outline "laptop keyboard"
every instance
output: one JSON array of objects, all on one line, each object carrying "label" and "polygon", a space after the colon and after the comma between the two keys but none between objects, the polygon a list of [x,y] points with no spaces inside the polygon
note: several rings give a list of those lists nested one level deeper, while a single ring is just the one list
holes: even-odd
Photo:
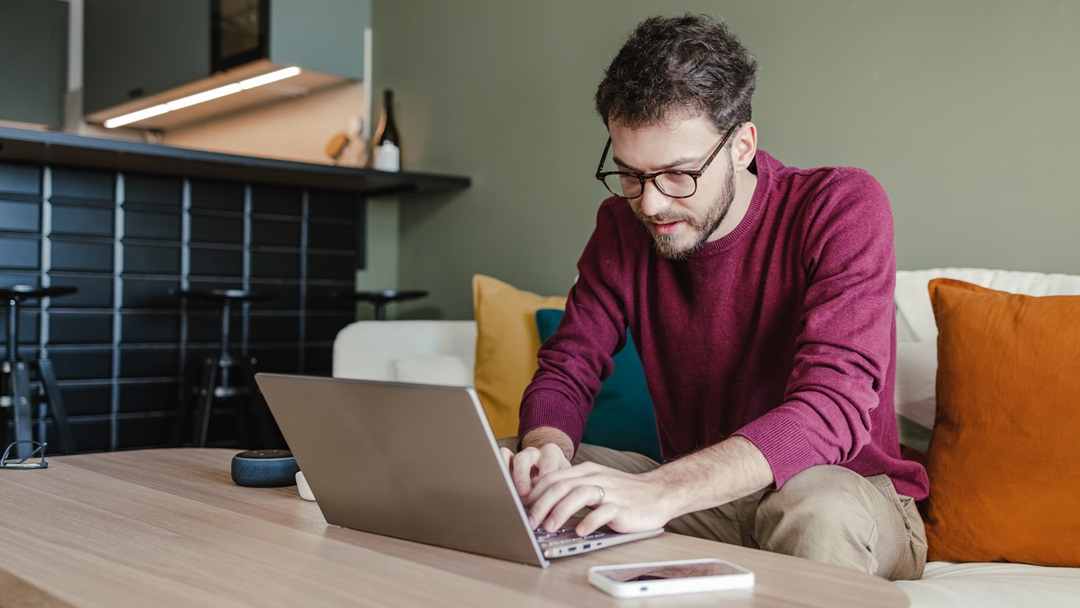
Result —
[{"label": "laptop keyboard", "polygon": [[542,526],[534,530],[534,534],[539,542],[546,545],[559,544],[589,540],[610,536],[612,533],[605,528],[601,528],[593,533],[583,537],[578,535],[573,528],[567,527],[551,532],[546,531]]}]

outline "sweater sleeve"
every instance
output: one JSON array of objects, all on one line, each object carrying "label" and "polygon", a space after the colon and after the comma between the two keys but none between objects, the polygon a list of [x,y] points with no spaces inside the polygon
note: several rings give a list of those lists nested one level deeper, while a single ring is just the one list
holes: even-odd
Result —
[{"label": "sweater sleeve", "polygon": [[614,370],[613,355],[625,344],[626,316],[620,291],[622,255],[616,221],[610,202],[600,207],[595,228],[578,262],[579,276],[568,296],[564,317],[558,329],[542,346],[538,354],[538,369],[523,395],[519,418],[519,437],[540,426],[550,426],[563,431],[572,439],[576,451],[584,432],[585,424],[601,384]]},{"label": "sweater sleeve", "polygon": [[759,448],[772,469],[777,489],[793,476],[812,465],[841,464],[853,459],[871,439],[871,413],[879,404],[878,393],[885,382],[891,354],[890,341],[894,316],[895,258],[892,214],[886,193],[875,179],[863,171],[843,170],[819,192],[817,204],[810,204],[802,248],[808,278],[793,366],[786,384],[783,403],[736,431]]}]

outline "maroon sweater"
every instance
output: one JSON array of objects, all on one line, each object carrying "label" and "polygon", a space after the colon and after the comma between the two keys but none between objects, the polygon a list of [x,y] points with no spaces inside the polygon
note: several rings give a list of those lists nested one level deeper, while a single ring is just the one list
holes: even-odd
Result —
[{"label": "maroon sweater", "polygon": [[928,477],[922,465],[900,458],[893,400],[895,368],[895,259],[891,208],[885,191],[871,175],[857,168],[789,168],[759,149],[751,168],[758,179],[747,213],[732,233],[707,244],[685,261],[671,261],[654,253],[651,236],[623,199],[610,198],[600,206],[595,229],[578,263],[579,277],[570,292],[561,326],[539,351],[539,369],[523,394],[519,435],[543,425],[562,429],[578,446],[595,396],[613,369],[612,355],[623,347],[628,326],[637,345],[656,412],[661,449],[667,462],[739,434],[760,449],[771,467],[777,489],[799,471],[820,464],[839,464],[865,476],[888,474],[899,493],[922,500],[928,493]]}]

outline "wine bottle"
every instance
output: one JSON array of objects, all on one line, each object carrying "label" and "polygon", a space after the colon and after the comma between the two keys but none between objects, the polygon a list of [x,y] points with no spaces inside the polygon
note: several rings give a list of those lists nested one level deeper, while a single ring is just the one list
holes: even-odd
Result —
[{"label": "wine bottle", "polygon": [[373,168],[386,171],[400,171],[401,145],[399,133],[394,120],[392,104],[393,94],[388,88],[384,93],[383,112],[378,129],[373,140],[374,157],[373,162]]}]

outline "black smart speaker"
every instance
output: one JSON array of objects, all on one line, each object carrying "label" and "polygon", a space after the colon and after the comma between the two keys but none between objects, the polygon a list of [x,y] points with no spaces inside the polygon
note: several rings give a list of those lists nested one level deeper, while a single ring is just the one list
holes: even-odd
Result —
[{"label": "black smart speaker", "polygon": [[279,487],[295,485],[295,475],[299,470],[297,463],[290,451],[277,449],[253,450],[241,452],[234,456],[231,463],[231,474],[235,483],[241,486],[254,487]]}]

